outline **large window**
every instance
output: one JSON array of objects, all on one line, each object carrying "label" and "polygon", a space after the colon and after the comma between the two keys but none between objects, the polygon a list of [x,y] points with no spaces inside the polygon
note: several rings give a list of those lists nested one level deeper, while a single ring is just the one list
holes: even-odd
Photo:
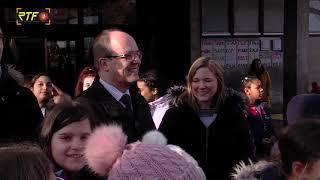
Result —
[{"label": "large window", "polygon": [[283,33],[284,19],[284,1],[282,0],[264,0],[264,33]]},{"label": "large window", "polygon": [[16,22],[16,9],[12,8],[5,8],[4,10],[4,14],[6,14],[4,17],[6,22],[9,24],[15,24]]},{"label": "large window", "polygon": [[239,33],[258,33],[259,31],[259,26],[258,22],[259,18],[259,10],[258,12],[259,6],[259,1],[257,0],[235,0],[234,3],[234,17],[235,21],[234,28],[234,32]]},{"label": "large window", "polygon": [[76,8],[53,8],[52,7],[50,16],[51,22],[51,24],[78,24],[78,20],[77,16],[78,16]]},{"label": "large window", "polygon": [[[206,36],[207,35],[242,35],[281,34],[283,33],[284,19],[284,0],[215,0],[201,0],[202,8],[201,12],[202,28],[202,35]],[[310,0],[315,1],[319,4],[320,0]],[[320,17],[318,17],[318,21],[320,25]]]},{"label": "large window", "polygon": [[318,0],[310,0],[309,5],[310,9],[309,18],[309,32],[312,33],[320,33],[320,1]]},{"label": "large window", "polygon": [[87,7],[89,8],[84,8],[83,11],[83,24],[98,24],[99,22],[99,8],[93,7]]},{"label": "large window", "polygon": [[134,24],[136,23],[136,1],[134,0],[119,0],[115,1],[104,1],[102,15],[102,24],[115,24],[119,25]]},{"label": "large window", "polygon": [[219,0],[203,0],[202,3],[202,30],[203,34],[220,33],[227,33],[229,32],[228,23],[228,1],[226,0],[223,1]]}]

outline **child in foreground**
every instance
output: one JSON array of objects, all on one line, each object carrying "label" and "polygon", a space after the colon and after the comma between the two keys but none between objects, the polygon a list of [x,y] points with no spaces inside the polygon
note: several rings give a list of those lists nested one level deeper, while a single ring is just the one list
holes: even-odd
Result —
[{"label": "child in foreground", "polygon": [[115,180],[120,179],[124,180],[135,179],[155,179],[170,180],[174,179],[181,180],[206,180],[204,173],[195,160],[178,146],[170,145],[166,145],[166,140],[161,133],[153,131],[144,135],[142,142],[138,141],[130,144],[126,144],[126,136],[120,127],[115,125],[98,127],[89,138],[86,147],[85,154],[89,167],[101,176],[104,176],[110,180]]}]

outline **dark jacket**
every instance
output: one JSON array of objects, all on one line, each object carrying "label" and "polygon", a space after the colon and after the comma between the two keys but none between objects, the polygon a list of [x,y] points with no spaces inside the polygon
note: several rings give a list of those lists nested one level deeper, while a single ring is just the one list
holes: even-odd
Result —
[{"label": "dark jacket", "polygon": [[180,146],[196,159],[205,172],[208,179],[213,179],[222,180],[227,179],[232,170],[232,167],[238,162],[252,156],[253,152],[253,143],[249,131],[248,125],[243,112],[245,108],[242,97],[236,92],[232,90],[226,90],[225,98],[222,104],[220,105],[216,120],[207,128],[203,124],[198,115],[190,106],[185,103],[181,103],[167,111],[160,125],[159,129],[167,138],[169,144],[174,144]]},{"label": "dark jacket", "polygon": [[263,160],[256,163],[252,163],[250,160],[250,163],[246,165],[245,163],[241,162],[234,167],[234,171],[231,175],[232,179],[235,180],[286,180],[286,176],[282,173],[280,163],[276,162],[271,162],[265,161]]},{"label": "dark jacket", "polygon": [[275,137],[275,135],[271,120],[272,120],[271,115],[269,108],[265,105],[261,104],[257,105],[250,105],[249,108],[249,113],[247,118],[248,120],[249,126],[251,130],[253,137],[256,149],[256,156],[259,157],[263,158],[269,156],[270,154],[271,147],[273,146],[273,142],[269,144],[264,144],[263,141],[264,138],[271,139],[269,140],[274,141],[272,137]]},{"label": "dark jacket", "polygon": [[36,140],[39,132],[40,125],[43,119],[42,114],[36,99],[32,92],[28,89],[19,85],[8,73],[6,67],[2,67],[2,72],[0,80],[0,118],[1,122],[0,131],[0,143],[6,142],[31,140],[32,141]]},{"label": "dark jacket", "polygon": [[103,86],[98,80],[95,80],[91,87],[84,91],[76,100],[84,103],[88,103],[90,107],[94,110],[95,114],[100,122],[105,123],[112,123],[114,122],[119,124],[123,127],[124,131],[128,137],[128,143],[133,142],[141,138],[143,134],[150,130],[155,129],[155,127],[151,116],[149,107],[147,103],[142,96],[132,89],[129,90],[133,108],[133,112],[123,107]]}]

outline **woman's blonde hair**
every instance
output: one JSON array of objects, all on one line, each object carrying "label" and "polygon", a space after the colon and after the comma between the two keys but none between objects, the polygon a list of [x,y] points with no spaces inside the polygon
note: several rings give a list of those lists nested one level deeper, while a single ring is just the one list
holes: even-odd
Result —
[{"label": "woman's blonde hair", "polygon": [[217,110],[219,106],[222,102],[224,98],[224,92],[225,88],[224,83],[223,71],[221,67],[215,61],[208,57],[200,57],[194,61],[189,70],[187,77],[187,91],[181,97],[188,101],[187,102],[195,111],[199,110],[199,105],[197,100],[192,93],[192,89],[191,85],[194,77],[198,69],[203,68],[208,68],[215,76],[218,82],[217,92],[215,93],[211,106]]}]

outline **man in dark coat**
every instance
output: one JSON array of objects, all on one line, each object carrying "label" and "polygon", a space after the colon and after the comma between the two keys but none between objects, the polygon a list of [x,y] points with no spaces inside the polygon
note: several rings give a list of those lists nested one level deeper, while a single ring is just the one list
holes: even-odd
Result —
[{"label": "man in dark coat", "polygon": [[138,74],[142,56],[134,39],[128,34],[122,31],[113,29],[114,30],[104,30],[95,39],[92,50],[94,61],[100,78],[95,79],[91,87],[82,93],[77,99],[78,101],[89,104],[95,112],[101,122],[108,123],[115,122],[121,125],[128,137],[128,141],[132,142],[137,140],[147,131],[155,128],[150,112],[149,106],[142,96],[134,90],[129,88],[139,79]]},{"label": "man in dark coat", "polygon": [[19,141],[26,141],[24,140],[32,141],[37,139],[38,132],[40,124],[43,119],[41,111],[39,107],[36,99],[30,90],[24,87],[20,86],[14,78],[12,73],[10,74],[8,70],[9,67],[6,64],[7,59],[5,58],[9,56],[2,56],[2,52],[9,52],[9,46],[4,47],[5,41],[5,39],[1,29],[0,30],[0,92],[0,118],[1,122],[0,131],[0,143],[5,143]]}]

